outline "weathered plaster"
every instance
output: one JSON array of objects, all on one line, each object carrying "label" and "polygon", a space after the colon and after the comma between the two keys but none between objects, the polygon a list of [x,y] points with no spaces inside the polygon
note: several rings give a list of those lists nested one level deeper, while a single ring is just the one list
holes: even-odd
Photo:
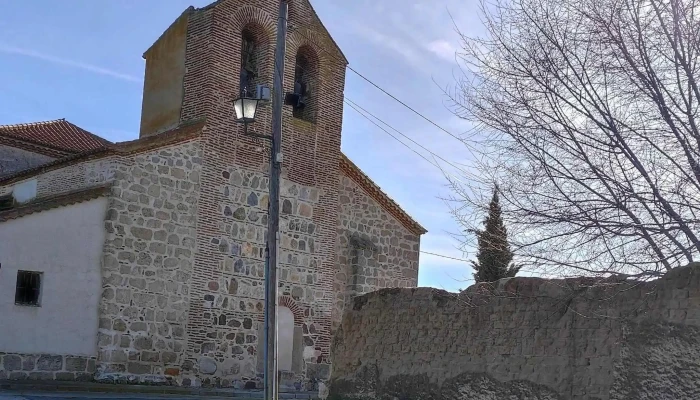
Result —
[{"label": "weathered plaster", "polygon": [[[95,356],[97,352],[98,307],[101,290],[101,263],[103,246],[105,238],[104,221],[107,205],[107,199],[101,198],[91,201],[36,213],[19,219],[0,223],[0,320],[0,352],[36,354],[65,354],[85,356]],[[42,272],[40,307],[14,305],[14,299],[18,270]]]}]

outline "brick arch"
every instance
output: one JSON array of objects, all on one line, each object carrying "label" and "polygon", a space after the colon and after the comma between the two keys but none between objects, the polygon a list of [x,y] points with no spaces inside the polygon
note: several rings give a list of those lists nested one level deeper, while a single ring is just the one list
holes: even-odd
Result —
[{"label": "brick arch", "polygon": [[[305,317],[305,311],[292,297],[285,295],[279,297],[278,301],[278,305],[286,307],[291,311],[294,316],[294,322],[295,326],[299,326],[303,325]],[[256,319],[260,322],[264,322],[264,313],[257,316],[259,317]]]},{"label": "brick arch", "polygon": [[233,59],[240,63],[241,57],[240,53],[244,32],[250,34],[259,44],[263,50],[260,61],[258,62],[259,70],[259,77],[255,83],[270,83],[272,79],[272,71],[274,55],[274,34],[276,27],[276,23],[270,15],[258,8],[246,5],[239,8],[231,14],[225,17],[225,24],[224,31],[229,32],[233,31],[239,43],[232,44],[231,48],[238,49],[238,54],[233,54]]},{"label": "brick arch", "polygon": [[247,25],[252,23],[261,26],[268,36],[270,42],[274,42],[274,33],[276,29],[276,21],[267,13],[261,9],[248,5],[241,7],[231,14],[228,18],[232,28],[237,31],[241,30]]},{"label": "brick arch", "polygon": [[308,44],[303,44],[297,48],[295,55],[293,83],[299,82],[303,82],[306,87],[308,94],[304,97],[307,105],[303,108],[295,108],[293,112],[294,117],[302,119],[311,122],[315,122],[318,109],[319,97],[322,92],[322,86],[323,80],[320,74],[320,64],[318,54],[315,48]]},{"label": "brick arch", "polygon": [[278,305],[286,307],[293,313],[295,326],[301,326],[304,322],[304,311],[292,297],[285,295],[279,297]]},{"label": "brick arch", "polygon": [[329,47],[330,38],[325,39],[325,45],[323,40],[319,36],[319,34],[307,28],[292,29],[288,34],[287,43],[287,63],[291,62],[292,67],[299,48],[306,46],[312,49],[319,62],[319,68],[335,59],[327,53],[334,53],[334,47]]},{"label": "brick arch", "polygon": [[[301,51],[309,58],[313,60],[317,76],[315,80],[315,86],[316,95],[311,99],[317,101],[325,86],[334,79],[333,73],[336,68],[345,68],[345,65],[340,63],[341,58],[334,55],[335,49],[331,39],[328,36],[320,34],[305,28],[299,28],[290,31],[288,36],[287,45],[287,50],[285,62],[285,91],[292,91],[294,87],[295,70],[297,54]],[[320,107],[320,103],[315,103],[316,108]],[[312,122],[316,122],[316,118],[312,118]]]},{"label": "brick arch", "polygon": [[[241,44],[246,40],[252,40],[255,45],[255,52],[253,57],[257,67],[255,73],[258,74],[251,79],[252,86],[251,90],[254,89],[256,84],[263,84],[270,81],[272,76],[272,68],[270,67],[272,64],[270,57],[274,57],[270,38],[268,33],[263,26],[256,22],[249,22],[241,28],[240,36]],[[243,55],[241,53],[240,62],[243,63]],[[240,52],[244,52],[243,47]],[[242,89],[239,86],[239,91]]]}]

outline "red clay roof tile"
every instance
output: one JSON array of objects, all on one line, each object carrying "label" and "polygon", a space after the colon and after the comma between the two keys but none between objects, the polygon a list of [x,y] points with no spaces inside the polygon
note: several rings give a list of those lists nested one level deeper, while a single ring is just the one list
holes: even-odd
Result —
[{"label": "red clay roof tile", "polygon": [[27,141],[49,147],[75,153],[93,150],[104,146],[111,143],[110,142],[79,127],[63,119],[56,120],[22,124],[6,125],[0,125],[0,136],[4,136]]}]

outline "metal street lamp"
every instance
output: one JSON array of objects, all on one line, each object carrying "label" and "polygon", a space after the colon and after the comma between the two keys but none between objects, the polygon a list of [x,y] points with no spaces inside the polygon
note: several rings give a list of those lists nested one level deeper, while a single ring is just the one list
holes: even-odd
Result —
[{"label": "metal street lamp", "polygon": [[260,99],[247,97],[247,92],[245,90],[242,97],[234,100],[234,110],[236,115],[235,121],[244,124],[244,128],[247,134],[247,124],[255,122],[255,118],[257,111],[259,100]]}]

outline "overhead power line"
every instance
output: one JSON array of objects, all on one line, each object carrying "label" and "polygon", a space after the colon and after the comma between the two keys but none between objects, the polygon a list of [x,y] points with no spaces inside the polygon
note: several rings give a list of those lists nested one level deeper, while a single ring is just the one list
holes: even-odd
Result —
[{"label": "overhead power line", "polygon": [[[437,128],[445,133],[458,140],[462,142],[461,138],[455,135],[436,123],[432,120],[416,110],[395,96],[384,89],[350,66],[347,66],[348,69],[373,86],[397,102]],[[328,52],[327,50],[323,49],[324,51]]]},{"label": "overhead power line", "polygon": [[370,118],[348,101],[346,99],[345,103],[352,108],[359,114],[387,134],[393,138],[398,142],[438,169],[442,170],[438,164],[430,160],[422,154],[417,151],[402,141],[397,137],[380,125]]},{"label": "overhead power line", "polygon": [[[349,70],[368,83],[395,101],[421,118],[458,141],[463,142],[462,138],[452,133],[438,124],[434,121],[406,103],[361,73],[351,66],[347,65],[347,69]],[[331,57],[337,61],[345,63],[345,60],[340,60],[340,58],[324,47],[315,43],[312,39],[305,35],[302,31],[298,31],[302,36]]]},{"label": "overhead power line", "polygon": [[466,174],[467,172],[460,167],[451,162],[439,155],[429,149],[415,140],[403,133],[386,122],[380,118],[370,112],[346,96],[345,99],[347,104],[354,108],[357,107],[365,113],[383,124],[392,130],[405,138],[421,148],[432,155],[432,156],[441,160],[449,165]]},{"label": "overhead power line", "polygon": [[453,257],[430,252],[421,250],[420,253],[439,257],[463,262],[469,262],[469,260]]}]

